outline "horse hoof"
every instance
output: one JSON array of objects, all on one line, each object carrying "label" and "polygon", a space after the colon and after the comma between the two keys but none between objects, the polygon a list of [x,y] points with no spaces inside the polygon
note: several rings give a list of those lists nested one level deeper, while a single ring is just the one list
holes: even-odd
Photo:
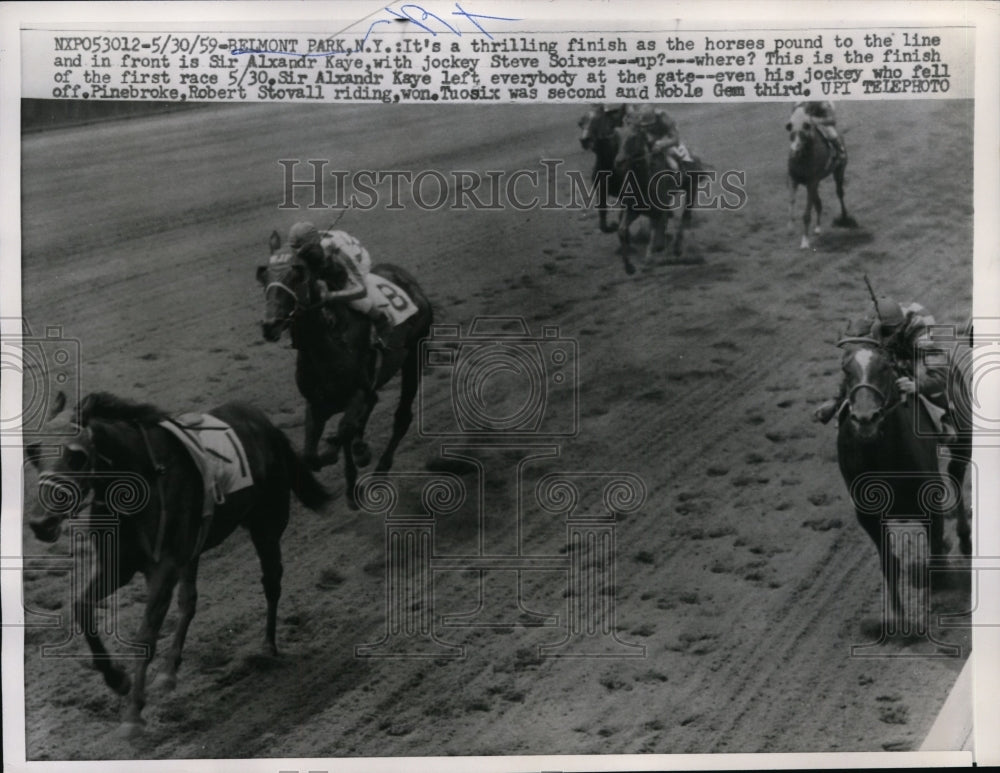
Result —
[{"label": "horse hoof", "polygon": [[136,722],[126,721],[119,726],[115,732],[116,737],[123,740],[134,740],[143,734],[143,722]]},{"label": "horse hoof", "polygon": [[814,229],[814,233],[815,235],[819,235],[821,234],[821,230],[820,226],[816,226]]},{"label": "horse hoof", "polygon": [[800,249],[810,249],[811,247],[808,237],[803,236],[800,243]]},{"label": "horse hoof", "polygon": [[371,463],[372,455],[370,448],[367,443],[362,443],[352,448],[352,455],[357,466],[361,467],[365,467]]},{"label": "horse hoof", "polygon": [[113,668],[105,674],[106,684],[116,693],[122,696],[126,696],[130,692],[131,686],[131,681],[129,677],[125,672],[118,668]]}]

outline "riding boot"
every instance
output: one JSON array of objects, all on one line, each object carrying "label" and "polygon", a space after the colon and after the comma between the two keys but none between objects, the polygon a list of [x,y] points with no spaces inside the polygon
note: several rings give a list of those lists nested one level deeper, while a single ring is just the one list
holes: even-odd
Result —
[{"label": "riding boot", "polygon": [[390,317],[380,309],[374,307],[370,317],[372,321],[372,342],[374,346],[380,349],[385,350],[392,348],[391,338],[394,330],[394,326]]}]

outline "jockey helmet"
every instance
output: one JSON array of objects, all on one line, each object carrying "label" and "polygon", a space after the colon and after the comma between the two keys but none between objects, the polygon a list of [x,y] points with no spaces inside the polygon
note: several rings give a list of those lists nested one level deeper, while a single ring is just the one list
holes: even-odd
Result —
[{"label": "jockey helmet", "polygon": [[657,121],[658,116],[657,116],[655,108],[651,105],[647,104],[640,109],[638,116],[638,122],[641,127],[646,128],[653,126]]},{"label": "jockey helmet", "polygon": [[320,239],[318,231],[313,223],[307,221],[303,221],[294,224],[291,228],[289,234],[289,246],[293,249],[298,249],[307,245],[320,242]]},{"label": "jockey helmet", "polygon": [[878,301],[879,329],[884,333],[891,334],[905,322],[905,314],[900,304],[893,300],[887,298],[883,298]]}]

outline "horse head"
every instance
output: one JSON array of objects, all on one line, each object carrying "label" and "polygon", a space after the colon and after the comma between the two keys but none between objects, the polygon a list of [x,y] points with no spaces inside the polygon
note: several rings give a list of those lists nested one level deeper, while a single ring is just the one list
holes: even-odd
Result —
[{"label": "horse head", "polygon": [[310,305],[311,272],[306,261],[290,252],[280,252],[281,242],[277,232],[273,232],[270,239],[271,256],[257,265],[256,279],[264,287],[265,315],[261,322],[262,332],[265,340],[274,342],[279,340],[282,332],[291,322],[296,314]]},{"label": "horse head", "polygon": [[646,161],[648,152],[645,135],[638,126],[630,124],[622,128],[618,151],[614,161],[615,167],[620,171],[626,170]]},{"label": "horse head", "polygon": [[864,442],[871,442],[881,435],[884,420],[901,402],[896,382],[898,376],[894,361],[887,351],[876,340],[866,337],[847,337],[837,343],[844,351],[842,363],[847,391],[847,403],[848,419],[852,431],[858,439]]},{"label": "horse head", "polygon": [[56,542],[60,534],[62,522],[68,517],[73,517],[81,510],[91,488],[90,478],[96,466],[98,455],[91,430],[77,422],[65,406],[65,397],[61,392],[44,428],[45,434],[65,438],[55,454],[43,454],[40,444],[30,444],[25,447],[26,455],[38,471],[38,509],[29,519],[29,525],[38,540],[48,543]]},{"label": "horse head", "polygon": [[814,141],[816,130],[814,123],[803,107],[796,107],[785,126],[789,134],[790,140],[790,156],[794,158],[804,154]]},{"label": "horse head", "polygon": [[607,109],[600,105],[595,105],[577,121],[581,130],[580,141],[583,150],[591,150],[600,153],[602,145],[607,146],[610,142],[613,147],[617,137],[617,129],[622,127],[626,113],[625,105]]}]

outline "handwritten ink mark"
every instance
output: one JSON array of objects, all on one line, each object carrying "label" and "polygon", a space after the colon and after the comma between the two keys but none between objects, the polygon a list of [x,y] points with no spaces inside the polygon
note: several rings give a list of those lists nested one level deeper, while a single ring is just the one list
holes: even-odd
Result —
[{"label": "handwritten ink mark", "polygon": [[[328,57],[344,54],[359,53],[363,48],[375,26],[381,24],[390,24],[394,22],[411,22],[435,37],[440,33],[422,22],[432,19],[444,26],[449,33],[462,37],[462,31],[439,16],[428,11],[418,4],[406,3],[397,11],[388,6],[383,9],[394,17],[390,19],[377,19],[371,23],[354,51],[338,51],[314,53],[301,53],[242,48],[234,48],[229,53],[234,56],[246,54],[269,54],[275,56]],[[481,33],[491,40],[495,38],[476,20],[519,21],[523,19],[512,17],[502,17],[475,13],[465,10],[456,0],[455,7],[459,10],[453,11],[451,15],[465,17]],[[419,22],[407,9],[413,9],[421,14]]]}]

